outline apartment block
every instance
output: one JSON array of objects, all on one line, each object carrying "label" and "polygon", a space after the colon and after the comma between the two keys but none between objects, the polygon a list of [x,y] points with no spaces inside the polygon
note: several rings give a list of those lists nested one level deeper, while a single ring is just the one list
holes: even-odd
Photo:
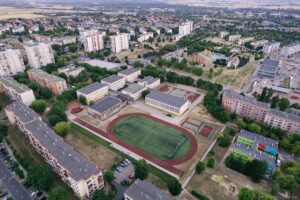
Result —
[{"label": "apartment block", "polygon": [[254,40],[254,37],[247,37],[239,39],[238,44],[239,45],[243,45],[248,42],[250,42]]},{"label": "apartment block", "polygon": [[300,52],[300,42],[297,42],[290,44],[282,47],[281,54],[283,56],[289,56]]},{"label": "apartment block", "polygon": [[104,42],[103,37],[107,34],[104,32],[98,32],[98,30],[89,30],[91,31],[86,31],[82,33],[82,38],[84,46],[85,51],[88,52],[94,52],[99,50],[104,49]]},{"label": "apartment block", "polygon": [[179,35],[186,36],[184,35],[188,35],[192,32],[193,28],[193,22],[189,21],[191,22],[186,22],[181,24],[179,27]]},{"label": "apartment block", "polygon": [[20,101],[27,105],[30,105],[35,99],[35,97],[33,91],[25,85],[19,83],[11,77],[7,76],[4,76],[0,77],[0,92],[4,92],[9,98],[16,101]]},{"label": "apartment block", "polygon": [[137,40],[139,41],[137,42],[141,42],[139,43],[146,41],[147,41],[151,38],[153,38],[153,33],[152,32],[149,32],[139,35]]},{"label": "apartment block", "polygon": [[231,35],[228,37],[228,41],[231,42],[236,42],[240,40],[241,39],[241,35],[237,34],[239,35]]},{"label": "apartment block", "polygon": [[30,143],[52,168],[73,191],[81,199],[85,199],[91,197],[95,191],[104,187],[104,183],[102,171],[94,164],[86,158],[66,142],[41,120],[41,117],[38,115],[31,109],[21,102],[16,102],[4,108],[7,116],[8,116],[9,121],[17,126],[23,134],[25,134]]},{"label": "apartment block", "polygon": [[124,87],[126,83],[126,78],[118,75],[112,75],[108,77],[101,80],[101,83],[105,84],[109,86],[109,89],[116,91]]},{"label": "apartment block", "polygon": [[219,35],[220,38],[223,39],[228,35],[229,35],[229,32],[225,31],[221,31]]},{"label": "apartment block", "polygon": [[56,44],[61,45],[61,46],[70,44],[78,42],[77,41],[77,37],[75,36],[64,36],[62,37],[57,37],[52,39],[53,42],[52,43]]},{"label": "apartment block", "polygon": [[267,40],[258,40],[260,41],[255,41],[250,43],[252,47],[253,46],[256,50],[256,48],[262,47],[267,44],[268,44],[269,41]]},{"label": "apartment block", "polygon": [[5,50],[0,52],[0,76],[13,75],[14,75],[25,70],[25,66],[24,63],[20,50],[17,50],[7,49]]},{"label": "apartment block", "polygon": [[52,48],[50,44],[42,43],[38,43],[40,44],[36,44],[25,46],[25,50],[27,57],[29,66],[33,68],[40,68],[49,64],[55,62]]},{"label": "apartment block", "polygon": [[109,88],[107,85],[97,82],[96,82],[87,86],[76,91],[77,92],[77,96],[79,99],[81,95],[82,96],[86,98],[88,104],[92,103],[90,102],[95,102],[105,97],[108,93]]},{"label": "apartment block", "polygon": [[223,93],[222,104],[227,112],[234,113],[240,116],[249,118],[273,127],[280,128],[285,131],[289,133],[293,133],[300,134],[300,116],[296,115],[292,113],[283,112],[276,109],[271,109],[269,104],[257,101],[255,98],[241,95],[231,90],[225,90]]},{"label": "apartment block", "polygon": [[121,51],[129,49],[129,45],[128,34],[124,33],[120,33],[122,34],[113,35],[115,36],[110,36],[111,42],[111,46],[112,52],[116,53],[120,53]]},{"label": "apartment block", "polygon": [[141,69],[133,68],[129,68],[125,70],[119,72],[118,75],[126,78],[126,81],[131,83],[137,80],[139,76],[140,74],[141,76]]},{"label": "apartment block", "polygon": [[278,51],[280,48],[280,42],[272,41],[273,42],[269,42],[269,43],[264,45],[263,50],[264,53],[268,54]]},{"label": "apartment block", "polygon": [[46,88],[53,92],[54,95],[58,95],[62,93],[63,91],[67,90],[67,85],[65,80],[57,76],[55,76],[51,74],[49,74],[44,71],[40,69],[34,69],[34,68],[27,71],[30,81],[32,81],[36,83],[40,86],[44,88]]}]

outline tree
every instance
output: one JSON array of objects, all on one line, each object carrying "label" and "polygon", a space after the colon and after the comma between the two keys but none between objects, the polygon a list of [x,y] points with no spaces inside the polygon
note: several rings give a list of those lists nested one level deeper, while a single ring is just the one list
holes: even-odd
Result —
[{"label": "tree", "polygon": [[236,121],[236,123],[239,129],[246,129],[247,125],[242,118],[238,117]]},{"label": "tree", "polygon": [[300,142],[296,142],[292,147],[292,153],[296,156],[300,156]]},{"label": "tree", "polygon": [[53,188],[49,193],[48,195],[48,199],[51,200],[65,200],[67,195],[67,191],[63,188],[58,186],[58,187]]},{"label": "tree", "polygon": [[182,190],[182,187],[180,183],[177,179],[173,178],[172,178],[168,181],[167,186],[168,188],[170,193],[175,196],[180,194]]},{"label": "tree", "polygon": [[137,178],[143,180],[147,178],[150,170],[148,165],[145,160],[139,160],[134,163],[135,167],[135,178]]},{"label": "tree", "polygon": [[32,82],[28,84],[28,87],[34,91],[36,91],[38,89],[38,85],[36,83]]},{"label": "tree", "polygon": [[218,145],[222,147],[226,147],[225,148],[230,146],[231,142],[231,140],[230,136],[227,136],[229,135],[223,133],[223,134],[220,135],[220,137],[218,137]]},{"label": "tree", "polygon": [[36,112],[40,114],[43,114],[45,110],[47,107],[47,102],[44,100],[37,100],[33,101],[30,107]]},{"label": "tree", "polygon": [[148,90],[144,90],[142,93],[142,97],[144,98],[151,92]]},{"label": "tree", "polygon": [[99,190],[97,190],[94,195],[92,199],[93,200],[111,200],[113,199],[112,195],[107,195],[103,189]]},{"label": "tree", "polygon": [[38,95],[43,99],[48,99],[46,100],[50,99],[53,95],[51,91],[47,89],[43,88],[40,88],[38,92]]},{"label": "tree", "polygon": [[286,109],[290,107],[290,101],[288,99],[284,98],[282,98],[279,103],[278,106],[281,111],[285,111]]},{"label": "tree", "polygon": [[215,159],[213,156],[210,156],[208,159],[207,163],[207,167],[213,168],[214,167]]},{"label": "tree", "polygon": [[73,53],[75,53],[77,50],[77,45],[75,44],[70,44],[69,46],[69,50]]},{"label": "tree", "polygon": [[195,170],[197,174],[201,174],[205,169],[205,163],[204,163],[200,161],[199,161],[196,166]]},{"label": "tree", "polygon": [[84,96],[80,96],[79,98],[79,102],[84,105],[87,105],[87,101],[85,97]]},{"label": "tree", "polygon": [[271,103],[271,108],[277,108],[278,105],[280,101],[280,99],[278,95],[273,97],[272,96]]},{"label": "tree", "polygon": [[113,182],[111,181],[113,181],[115,177],[114,176],[114,172],[110,170],[107,170],[106,172],[105,170],[104,177],[105,182],[109,183],[109,184]]},{"label": "tree", "polygon": [[41,166],[43,165],[35,165],[29,170],[28,175],[28,181],[32,183],[38,190],[48,190],[52,184],[54,179],[54,175],[52,171],[49,167]]},{"label": "tree", "polygon": [[8,128],[8,126],[4,124],[0,124],[0,142],[2,142],[5,136],[6,137],[7,136]]},{"label": "tree", "polygon": [[290,191],[291,193],[291,197],[293,192],[293,191],[297,185],[297,182],[295,176],[291,175],[280,175],[276,178],[276,182],[279,186],[281,190],[282,190]]},{"label": "tree", "polygon": [[248,188],[242,188],[239,193],[238,198],[240,200],[274,200],[274,198],[270,195],[269,195],[257,190],[253,190]]},{"label": "tree", "polygon": [[247,167],[247,171],[246,174],[248,174],[254,182],[260,182],[260,181],[264,176],[268,168],[268,165],[266,161],[262,161],[255,159],[254,160],[248,163],[246,169]]},{"label": "tree", "polygon": [[69,123],[65,122],[59,122],[55,125],[54,129],[56,132],[57,133],[61,136],[64,137],[66,137],[68,133],[69,133],[71,129],[71,125]]},{"label": "tree", "polygon": [[254,122],[249,125],[248,126],[248,130],[250,131],[258,134],[261,133],[261,126],[258,124]]}]

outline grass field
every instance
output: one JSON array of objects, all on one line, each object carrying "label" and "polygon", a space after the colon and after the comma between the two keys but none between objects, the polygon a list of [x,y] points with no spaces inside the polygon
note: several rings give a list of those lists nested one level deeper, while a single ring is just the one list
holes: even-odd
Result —
[{"label": "grass field", "polygon": [[186,154],[190,149],[190,144],[189,140],[186,135],[182,132],[172,127],[159,123],[148,118],[143,116],[129,116],[117,122],[113,128],[113,132],[115,136],[121,139],[125,142],[151,155],[163,160],[167,160],[176,159]]}]

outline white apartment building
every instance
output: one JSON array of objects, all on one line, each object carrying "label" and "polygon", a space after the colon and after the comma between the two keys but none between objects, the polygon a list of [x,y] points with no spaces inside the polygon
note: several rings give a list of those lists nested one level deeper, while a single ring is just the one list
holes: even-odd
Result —
[{"label": "white apartment building", "polygon": [[52,48],[50,44],[42,43],[38,43],[40,44],[36,44],[25,46],[25,50],[28,60],[29,66],[35,68],[40,68],[49,64],[55,62]]},{"label": "white apartment building", "polygon": [[92,103],[90,102],[95,102],[105,97],[108,93],[109,88],[107,85],[99,83],[98,81],[76,91],[78,99],[82,96],[86,98],[88,104]]},{"label": "white apartment building", "polygon": [[16,101],[20,101],[27,105],[28,107],[35,99],[35,97],[33,91],[25,85],[19,83],[11,77],[7,76],[4,76],[0,77],[0,92],[4,92],[9,98]]},{"label": "white apartment building", "polygon": [[149,32],[139,35],[138,40],[137,38],[138,42],[142,43],[141,42],[147,41],[151,38],[153,38],[153,33],[152,32]]},{"label": "white apartment building", "polygon": [[229,32],[225,31],[221,31],[219,35],[221,39],[224,39],[228,34],[229,36]]},{"label": "white apartment building", "polygon": [[180,25],[179,28],[179,34],[184,36],[187,35],[188,35],[192,32],[193,28],[193,22],[189,21],[190,22],[186,22]]},{"label": "white apartment building", "polygon": [[91,197],[95,191],[104,187],[104,183],[102,171],[96,167],[97,166],[87,159],[70,145],[64,141],[64,139],[57,135],[47,124],[42,121],[40,116],[38,115],[31,109],[21,102],[15,102],[4,109],[11,124],[16,124],[20,131],[24,133],[29,140],[30,143],[52,168],[73,191],[81,199],[85,199]]},{"label": "white apartment building", "polygon": [[281,51],[281,55],[284,56],[289,56],[297,53],[300,52],[300,42],[295,42],[297,43],[294,43],[284,46]]},{"label": "white apartment building", "polygon": [[249,43],[255,48],[262,47],[270,41],[266,40],[258,40],[260,41],[256,41]]},{"label": "white apartment building", "polygon": [[133,68],[129,68],[125,70],[119,72],[118,75],[126,78],[126,81],[131,83],[137,80],[139,76],[140,74],[141,76],[141,69]]},{"label": "white apartment building", "polygon": [[124,87],[126,83],[126,78],[118,75],[112,75],[106,78],[101,80],[101,83],[105,84],[109,86],[109,89],[116,91]]},{"label": "white apartment building", "polygon": [[239,39],[238,44],[239,45],[243,45],[248,42],[254,41],[254,37],[247,37]]},{"label": "white apartment building", "polygon": [[146,76],[148,77],[145,77],[142,79],[138,81],[138,84],[149,89],[153,89],[159,86],[160,84],[161,83],[159,78],[155,78],[151,76]]},{"label": "white apartment building", "polygon": [[104,49],[104,41],[103,37],[107,34],[104,32],[98,32],[98,30],[92,30],[88,31],[84,31],[82,34],[81,32],[82,40],[83,45],[84,43],[84,48],[86,52],[94,52],[99,50]]},{"label": "white apartment building", "polygon": [[20,50],[17,50],[7,49],[5,50],[0,52],[0,76],[10,75],[14,75],[25,70],[25,66],[24,63]]},{"label": "white apartment building", "polygon": [[273,42],[269,42],[269,43],[264,45],[263,50],[264,53],[269,54],[279,50],[280,46],[280,42],[272,41]]},{"label": "white apartment building", "polygon": [[228,37],[228,41],[231,42],[236,42],[240,40],[241,39],[241,35],[237,34],[238,35],[231,35]]},{"label": "white apartment building", "polygon": [[113,35],[115,36],[110,36],[111,44],[111,46],[112,52],[117,53],[121,52],[121,51],[129,49],[129,45],[128,34],[124,33],[120,33],[122,34]]}]

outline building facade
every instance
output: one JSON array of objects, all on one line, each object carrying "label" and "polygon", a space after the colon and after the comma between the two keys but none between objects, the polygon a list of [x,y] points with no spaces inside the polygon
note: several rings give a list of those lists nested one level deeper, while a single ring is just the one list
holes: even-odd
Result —
[{"label": "building facade", "polygon": [[290,56],[295,54],[299,52],[300,52],[300,42],[295,42],[297,43],[288,44],[290,45],[283,46],[280,54],[283,56]]},{"label": "building facade", "polygon": [[0,76],[14,75],[20,72],[24,72],[25,68],[24,62],[21,54],[20,50],[17,50],[7,49],[5,50],[0,52]]},{"label": "building facade", "polygon": [[54,56],[52,48],[50,44],[42,43],[38,44],[32,44],[34,45],[25,46],[25,50],[28,61],[29,66],[33,68],[40,68],[49,64],[55,62]]},{"label": "building facade", "polygon": [[98,51],[104,49],[104,39],[103,39],[106,34],[104,33],[106,32],[98,32],[98,30],[89,30],[91,31],[86,31],[82,33],[84,48],[86,52],[93,52]]},{"label": "building facade", "polygon": [[125,77],[126,81],[131,83],[137,80],[138,78],[141,74],[141,69],[135,68],[128,68],[128,69],[121,71],[117,74],[120,76]]},{"label": "building facade", "polygon": [[59,77],[49,74],[42,70],[38,69],[31,69],[27,71],[28,76],[30,80],[36,83],[40,86],[44,88],[46,88],[53,92],[54,95],[58,95],[62,93],[63,91],[67,90],[67,85],[65,80]]},{"label": "building facade", "polygon": [[99,83],[98,81],[76,91],[78,99],[82,96],[86,98],[88,104],[92,103],[90,102],[95,102],[105,97],[108,93],[109,88],[107,85]]},{"label": "building facade", "polygon": [[179,28],[179,35],[186,36],[184,35],[188,35],[192,32],[193,28],[193,22],[189,21],[190,22],[186,22],[180,25]]},{"label": "building facade", "polygon": [[161,82],[159,78],[155,78],[151,76],[146,76],[148,77],[144,77],[144,78],[139,80],[138,83],[140,85],[149,89],[153,89],[159,86]]},{"label": "building facade", "polygon": [[93,195],[95,191],[104,187],[104,183],[102,171],[99,169],[92,163],[71,146],[67,143],[42,121],[40,116],[38,116],[35,112],[25,105],[19,102],[15,102],[5,108],[6,115],[11,123],[16,125],[25,135],[28,139],[30,143],[52,168],[73,191],[80,199],[84,199]]},{"label": "building facade", "polygon": [[264,53],[268,54],[278,51],[280,48],[280,42],[272,41],[273,42],[269,42],[269,43],[264,45],[263,50]]},{"label": "building facade", "polygon": [[239,35],[231,35],[228,37],[228,41],[231,42],[236,42],[240,40],[241,39],[241,35],[237,34]]},{"label": "building facade", "polygon": [[59,68],[58,71],[59,73],[63,73],[68,77],[72,76],[73,77],[77,77],[83,70],[84,72],[84,68],[82,67],[76,67],[75,65],[71,64],[65,67]]},{"label": "building facade", "polygon": [[131,97],[135,100],[139,99],[142,95],[143,91],[144,91],[148,88],[146,88],[136,83],[131,83],[133,84],[127,85],[129,86],[121,91],[122,93]]},{"label": "building facade", "polygon": [[35,100],[35,97],[33,91],[25,85],[21,84],[16,81],[11,77],[7,76],[4,76],[0,77],[0,92],[4,92],[9,98],[16,101],[20,101],[28,106]]},{"label": "building facade", "polygon": [[139,41],[137,42],[141,42],[139,43],[146,41],[147,41],[151,38],[153,38],[153,33],[152,32],[149,32],[139,35],[137,40]]},{"label": "building facade", "polygon": [[115,36],[111,36],[110,35],[111,45],[112,52],[116,53],[120,53],[121,51],[129,49],[129,45],[128,34],[124,33],[120,33],[122,34],[113,35]]},{"label": "building facade", "polygon": [[126,83],[126,78],[118,75],[112,75],[108,77],[101,80],[101,83],[105,84],[109,86],[109,89],[116,91],[124,87]]}]

